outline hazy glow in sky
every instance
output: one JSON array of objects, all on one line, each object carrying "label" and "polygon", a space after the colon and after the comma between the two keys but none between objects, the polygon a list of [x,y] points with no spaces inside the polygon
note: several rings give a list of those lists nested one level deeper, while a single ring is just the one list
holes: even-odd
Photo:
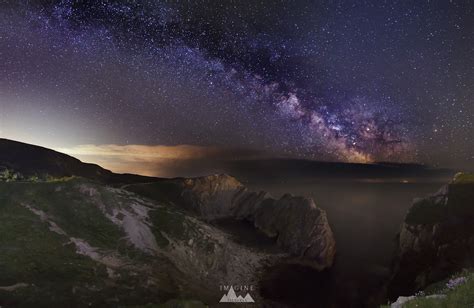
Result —
[{"label": "hazy glow in sky", "polygon": [[170,177],[185,176],[193,176],[219,172],[223,172],[225,170],[220,168],[222,163],[227,161],[265,158],[262,153],[234,148],[234,149],[209,146],[210,147],[185,145],[173,146],[119,145],[81,145],[65,148],[55,148],[57,151],[71,155],[85,162],[95,163],[105,168],[118,173],[131,173],[152,176]]},{"label": "hazy glow in sky", "polygon": [[386,161],[427,163],[439,166],[474,166],[474,103],[474,31],[473,6],[459,1],[411,2],[371,1],[303,1],[275,3],[271,1],[218,2],[138,1],[6,0],[0,6],[0,136],[55,148],[66,148],[89,144],[147,145],[174,146],[185,144],[201,147],[242,148],[269,153],[275,157],[354,162]]}]

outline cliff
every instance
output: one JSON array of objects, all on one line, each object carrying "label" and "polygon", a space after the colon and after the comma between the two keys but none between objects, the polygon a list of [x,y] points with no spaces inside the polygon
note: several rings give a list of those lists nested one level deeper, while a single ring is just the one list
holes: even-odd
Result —
[{"label": "cliff", "polygon": [[250,191],[233,177],[226,175],[213,175],[205,177],[184,180],[179,184],[183,187],[181,195],[186,208],[195,212],[199,217],[208,221],[225,218],[251,222],[257,230],[262,231],[268,238],[274,238],[278,245],[292,256],[295,261],[309,264],[319,269],[331,267],[336,250],[334,237],[328,222],[326,214],[323,210],[316,206],[312,199],[293,196],[288,194],[278,199],[274,199],[266,193]]},{"label": "cliff", "polygon": [[426,198],[416,200],[408,212],[401,228],[397,241],[396,257],[393,266],[393,275],[388,288],[389,296],[393,300],[400,295],[410,295],[434,282],[442,280],[460,270],[474,266],[474,174],[459,173],[450,183],[443,187],[435,194]]}]

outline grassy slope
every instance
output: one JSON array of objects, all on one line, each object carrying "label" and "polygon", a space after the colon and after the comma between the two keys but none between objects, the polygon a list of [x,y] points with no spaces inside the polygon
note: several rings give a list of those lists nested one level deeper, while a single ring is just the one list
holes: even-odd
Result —
[{"label": "grassy slope", "polygon": [[467,282],[459,286],[454,289],[447,292],[440,292],[445,293],[447,297],[444,299],[433,299],[425,298],[421,297],[410,302],[404,306],[408,308],[417,307],[421,308],[450,307],[456,308],[467,307],[474,307],[474,274],[470,273],[467,277]]},{"label": "grassy slope", "polygon": [[55,222],[70,236],[82,238],[86,240],[93,246],[108,248],[115,248],[120,238],[124,238],[124,233],[115,225],[104,216],[93,200],[86,195],[79,192],[76,186],[86,181],[81,179],[73,179],[62,182],[17,183],[11,183],[7,186],[10,193],[10,198],[32,206],[55,218]]},{"label": "grassy slope", "polygon": [[29,306],[33,304],[39,307],[46,307],[52,302],[56,303],[61,306],[71,305],[76,306],[86,297],[93,297],[92,292],[86,288],[79,287],[76,295],[72,297],[73,287],[88,284],[103,288],[102,281],[107,276],[105,267],[83,256],[76,254],[74,245],[64,245],[64,240],[61,235],[49,231],[47,225],[41,222],[38,217],[11,199],[12,194],[18,194],[22,192],[10,185],[0,184],[0,191],[0,274],[0,285],[5,286],[12,285],[16,283],[28,283],[29,287],[18,289],[12,292],[0,291],[0,303],[7,305]]},{"label": "grassy slope", "polygon": [[[453,276],[453,278],[462,276],[467,278],[467,282],[452,289],[447,289],[446,286],[447,280],[428,286],[425,291],[427,295],[434,294],[445,294],[446,298],[428,298],[425,296],[420,296],[415,299],[410,301],[403,305],[404,308],[470,308],[474,307],[474,273],[470,272],[463,272],[463,273]],[[382,306],[386,308],[390,306]]]},{"label": "grassy slope", "polygon": [[[175,291],[174,279],[168,277],[172,271],[172,265],[166,260],[144,256],[125,241],[123,231],[104,217],[92,198],[85,197],[76,187],[84,182],[100,191],[101,201],[104,205],[124,202],[123,197],[117,196],[101,186],[82,179],[69,179],[64,181],[32,183],[0,182],[0,287],[10,286],[19,283],[26,283],[30,286],[12,291],[0,290],[0,306],[39,307],[75,307],[86,306],[90,303],[94,306],[132,305],[162,302],[179,296]],[[152,276],[158,280],[158,287],[147,288],[141,276],[127,270],[118,270],[119,278],[109,279],[105,266],[75,252],[75,246],[68,243],[67,237],[50,231],[47,224],[40,221],[39,217],[21,205],[28,204],[43,211],[49,216],[70,236],[87,240],[91,245],[102,249],[118,251],[132,263],[140,263],[153,266]],[[157,225],[153,233],[159,233],[162,227],[167,233],[181,233],[176,228],[176,219],[181,221],[181,216],[174,216],[164,210],[152,211],[152,219]]]}]

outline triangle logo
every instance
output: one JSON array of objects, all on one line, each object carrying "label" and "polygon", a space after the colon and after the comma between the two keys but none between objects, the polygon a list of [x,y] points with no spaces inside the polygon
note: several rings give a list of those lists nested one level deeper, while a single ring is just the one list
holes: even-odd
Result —
[{"label": "triangle logo", "polygon": [[254,299],[253,299],[249,293],[247,293],[245,297],[240,296],[242,295],[237,296],[233,287],[231,286],[227,293],[228,294],[224,294],[219,302],[222,303],[255,303]]}]

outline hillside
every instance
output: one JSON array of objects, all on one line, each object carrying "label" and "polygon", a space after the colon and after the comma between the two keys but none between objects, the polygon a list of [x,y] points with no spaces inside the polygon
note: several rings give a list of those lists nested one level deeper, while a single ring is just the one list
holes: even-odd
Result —
[{"label": "hillside", "polygon": [[[332,266],[335,252],[335,242],[325,214],[310,199],[288,196],[276,201],[263,192],[252,192],[234,178],[225,175],[213,176],[196,179],[177,179],[169,180],[114,174],[97,166],[83,163],[66,155],[42,148],[2,139],[0,162],[1,169],[0,177],[0,306],[7,307],[136,307],[149,304],[171,307],[201,307],[205,305],[216,305],[222,296],[221,286],[237,282],[258,287],[263,272],[279,264],[299,264],[320,270]],[[217,223],[215,219],[224,217],[238,224],[253,224],[249,230],[250,238],[261,238],[266,240],[265,248],[240,239]],[[304,223],[306,234],[293,241],[300,222]],[[223,214],[218,217],[202,215],[204,207]],[[255,289],[251,296],[262,304],[266,302]],[[247,210],[245,217],[237,217],[231,209]],[[277,221],[271,220],[278,208],[280,213]],[[252,196],[261,196],[256,203]],[[236,194],[242,197],[236,204]],[[286,216],[288,224],[282,223]]]},{"label": "hillside", "polygon": [[115,174],[95,164],[84,163],[77,159],[62,153],[38,146],[23,143],[11,140],[0,138],[0,171],[11,170],[26,178],[31,177],[39,177],[45,179],[49,176],[53,178],[73,176],[78,176],[106,183],[123,183],[146,182],[158,181],[160,179],[129,174]]}]

